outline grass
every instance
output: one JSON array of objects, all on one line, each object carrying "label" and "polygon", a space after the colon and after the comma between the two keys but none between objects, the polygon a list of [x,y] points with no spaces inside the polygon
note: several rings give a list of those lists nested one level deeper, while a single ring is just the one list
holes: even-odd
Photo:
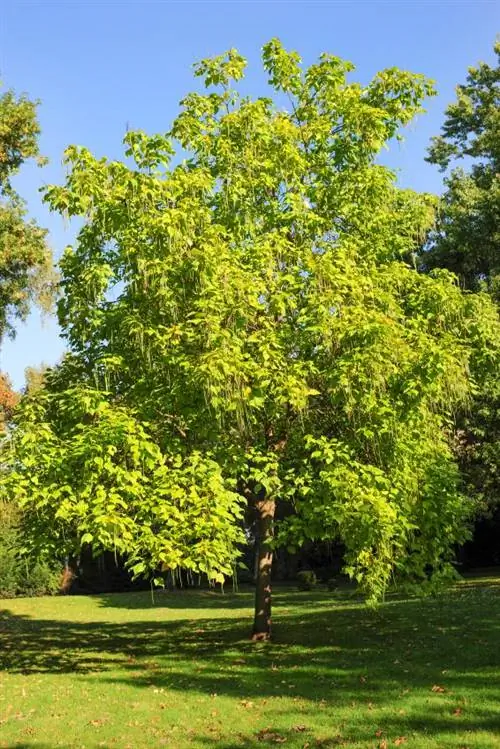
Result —
[{"label": "grass", "polygon": [[320,747],[434,749],[500,749],[500,578],[468,580],[437,598],[390,600],[374,612],[345,593],[278,591],[275,596],[274,642],[257,644],[248,641],[252,600],[251,592],[223,596],[209,592],[159,594],[153,607],[149,593],[0,601],[0,747],[50,749],[54,747],[139,749],[155,747],[236,749],[284,744],[293,749]]}]

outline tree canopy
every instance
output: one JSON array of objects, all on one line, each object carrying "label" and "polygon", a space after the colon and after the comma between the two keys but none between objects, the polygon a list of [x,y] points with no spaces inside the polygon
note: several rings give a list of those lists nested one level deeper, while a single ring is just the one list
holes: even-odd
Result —
[{"label": "tree canopy", "polygon": [[12,417],[13,411],[18,401],[18,395],[13,390],[10,380],[6,374],[0,372],[0,435],[5,431],[6,425],[11,417]]},{"label": "tree canopy", "polygon": [[[484,287],[499,301],[500,297],[500,66],[500,41],[494,47],[497,62],[496,67],[481,62],[477,67],[469,69],[466,83],[457,86],[457,100],[447,108],[442,134],[434,138],[427,159],[447,171],[451,165],[455,166],[445,179],[445,191],[440,211],[440,219],[424,262],[430,267],[447,267],[458,275],[465,288],[476,290]],[[469,171],[455,165],[461,160],[470,165]]]},{"label": "tree canopy", "polygon": [[[383,70],[366,86],[348,80],[354,65],[328,54],[306,69],[298,55],[273,40],[263,47],[263,63],[274,95],[253,99],[237,91],[247,63],[235,50],[197,64],[195,71],[207,90],[187,95],[170,130],[164,134],[126,133],[124,162],[98,158],[80,146],[66,151],[67,182],[47,189],[46,200],[55,211],[85,220],[75,247],[68,247],[61,262],[59,317],[71,353],[35,398],[25,398],[11,447],[15,456],[10,488],[25,509],[35,538],[79,548],[83,542],[128,553],[135,572],[182,566],[217,578],[231,571],[243,538],[241,517],[245,503],[258,516],[259,570],[254,635],[269,636],[271,554],[276,543],[299,544],[308,539],[340,538],[346,546],[346,569],[373,598],[380,597],[394,575],[420,577],[444,574],[453,544],[463,539],[471,507],[458,490],[459,477],[446,433],[455,409],[470,397],[471,374],[480,377],[497,362],[498,320],[487,296],[463,293],[446,269],[425,276],[406,260],[419,246],[434,217],[434,198],[396,188],[393,172],[375,162],[378,152],[419,112],[433,85],[422,76],[394,69]],[[274,520],[278,501],[283,509],[276,530]]]},{"label": "tree canopy", "polygon": [[[456,273],[463,288],[474,290],[485,289],[498,305],[500,298],[500,42],[493,48],[497,59],[496,67],[483,63],[469,69],[466,82],[457,87],[457,100],[447,108],[441,135],[433,139],[428,160],[446,170],[445,189],[439,210],[437,224],[420,257],[425,268],[445,267]],[[457,421],[455,446],[467,491],[480,498],[483,512],[490,512],[500,504],[500,382],[497,371],[493,371],[479,386],[471,406],[463,410]],[[468,170],[455,166],[461,159],[468,166]]]},{"label": "tree canopy", "polygon": [[38,138],[40,130],[36,114],[36,103],[22,95],[17,97],[13,91],[7,91],[0,96],[0,340],[6,334],[14,335],[15,320],[25,318],[33,301],[45,308],[51,307],[53,272],[51,254],[46,243],[46,232],[33,221],[27,220],[24,203],[12,187],[12,178],[28,158],[39,158]]}]

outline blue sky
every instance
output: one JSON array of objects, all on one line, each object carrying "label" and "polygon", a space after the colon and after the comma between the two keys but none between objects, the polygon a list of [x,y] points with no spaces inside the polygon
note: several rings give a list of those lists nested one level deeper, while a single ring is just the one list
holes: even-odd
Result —
[{"label": "blue sky", "polygon": [[[301,53],[305,63],[311,63],[324,50],[351,60],[358,67],[354,76],[364,83],[381,68],[395,66],[424,73],[436,80],[439,96],[428,102],[428,111],[407,130],[405,144],[395,145],[384,160],[399,171],[399,182],[414,189],[438,192],[441,187],[441,174],[423,160],[430,137],[439,132],[446,104],[454,98],[454,86],[464,79],[467,67],[481,60],[491,60],[494,37],[500,29],[500,3],[483,1],[360,1],[343,2],[306,0],[230,1],[90,1],[30,2],[3,0],[0,16],[0,75],[5,85],[40,99],[41,149],[51,162],[43,169],[28,165],[16,180],[17,189],[27,201],[31,216],[50,230],[50,240],[56,258],[75,233],[41,204],[38,188],[45,183],[61,182],[64,175],[60,160],[64,149],[70,142],[86,146],[100,156],[121,157],[121,139],[128,126],[152,132],[166,130],[178,110],[178,101],[194,87],[190,65],[196,60],[235,47],[249,59],[249,70],[245,86],[250,93],[260,95],[266,88],[259,60],[261,44],[275,36]],[[3,342],[0,352],[0,368],[8,372],[16,388],[23,386],[25,366],[56,362],[64,349],[54,320],[41,321],[35,312],[25,324],[19,325],[16,340]]]}]

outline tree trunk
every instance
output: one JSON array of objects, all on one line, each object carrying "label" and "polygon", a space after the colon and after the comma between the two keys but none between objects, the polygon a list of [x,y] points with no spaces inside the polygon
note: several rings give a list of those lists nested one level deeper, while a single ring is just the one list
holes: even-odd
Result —
[{"label": "tree trunk", "polygon": [[255,613],[252,640],[269,640],[271,633],[271,572],[273,556],[272,545],[274,525],[275,505],[275,499],[264,498],[255,500],[255,505],[257,516],[257,572],[255,602]]},{"label": "tree trunk", "polygon": [[68,594],[70,591],[74,580],[77,576],[78,572],[76,562],[76,560],[66,557],[65,561],[65,565],[61,575],[59,589],[60,594]]}]

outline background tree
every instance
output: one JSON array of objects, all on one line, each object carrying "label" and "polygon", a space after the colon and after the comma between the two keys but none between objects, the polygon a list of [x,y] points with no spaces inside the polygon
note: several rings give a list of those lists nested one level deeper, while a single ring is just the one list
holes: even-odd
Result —
[{"label": "background tree", "polygon": [[0,372],[0,434],[4,433],[9,419],[12,417],[14,409],[17,404],[19,399],[19,395],[13,391],[10,379],[4,374]]},{"label": "background tree", "polygon": [[47,365],[42,363],[40,366],[30,366],[25,368],[25,385],[24,392],[26,393],[33,394],[42,389],[45,385],[45,381],[50,369]]},{"label": "background tree", "polygon": [[[447,108],[441,135],[434,138],[429,151],[428,160],[446,170],[459,159],[470,163],[469,172],[455,167],[445,180],[446,190],[441,203],[437,231],[433,234],[431,246],[425,256],[426,267],[445,267],[457,274],[464,288],[475,290],[485,288],[499,301],[500,285],[500,63],[494,67],[482,62],[477,68],[469,68],[466,84],[457,85],[457,100]],[[500,41],[495,46],[495,54],[500,60]]]},{"label": "background tree", "polygon": [[6,91],[0,98],[0,340],[6,334],[13,334],[15,320],[25,318],[33,301],[46,309],[50,307],[53,288],[53,269],[51,255],[46,243],[46,231],[37,226],[35,222],[27,220],[25,205],[12,186],[12,178],[27,159],[36,158],[43,163],[39,157],[38,138],[40,131],[36,115],[36,104],[23,95],[18,97],[11,91]]},{"label": "background tree", "polygon": [[[59,316],[71,353],[43,391],[24,401],[15,430],[12,492],[25,508],[37,539],[69,538],[127,552],[136,572],[183,566],[215,576],[228,573],[237,554],[243,500],[255,514],[259,540],[254,637],[267,638],[270,632],[272,555],[276,543],[302,544],[307,539],[340,539],[346,546],[346,569],[372,597],[380,597],[394,574],[425,579],[430,565],[436,576],[446,571],[453,544],[463,539],[470,507],[457,491],[458,476],[444,431],[454,406],[469,396],[468,372],[493,367],[497,319],[486,297],[462,294],[451,274],[422,275],[402,259],[416,249],[433,216],[433,199],[395,188],[393,173],[374,162],[379,150],[419,111],[432,86],[424,77],[393,69],[380,72],[367,87],[347,81],[353,65],[329,55],[303,70],[298,55],[274,40],[263,48],[263,62],[277,101],[289,100],[288,111],[270,99],[241,97],[235,85],[243,76],[246,61],[235,51],[199,63],[195,70],[210,92],[188,94],[169,134],[148,136],[140,131],[126,134],[126,154],[136,166],[94,158],[85,148],[72,147],[65,153],[70,173],[64,186],[49,188],[46,198],[53,209],[86,219],[75,248],[67,248],[61,263],[62,287]],[[273,525],[278,502],[286,507],[277,534]],[[171,163],[177,145],[187,158]]]},{"label": "background tree", "polygon": [[[33,221],[28,220],[24,203],[13,187],[12,179],[27,159],[37,158],[40,163],[38,140],[40,130],[36,114],[36,103],[22,95],[17,97],[13,91],[7,91],[0,96],[0,344],[5,335],[14,336],[16,322],[25,319],[33,303],[45,310],[50,310],[54,288],[54,274],[51,254],[46,242],[46,232]],[[20,562],[20,551],[24,543],[21,527],[22,517],[20,510],[0,494],[0,595],[12,595],[20,591],[27,593],[53,592],[57,588],[58,574],[42,560],[34,557]],[[7,426],[13,416],[14,408],[19,400],[19,395],[13,391],[8,376],[0,372],[0,431],[7,445],[9,440]],[[0,461],[0,475],[8,468],[2,454]]]},{"label": "background tree", "polygon": [[[457,100],[448,107],[441,135],[434,138],[427,159],[447,171],[461,159],[469,166],[468,171],[456,167],[449,171],[445,180],[445,192],[441,201],[437,225],[422,256],[425,269],[444,267],[456,273],[463,288],[474,291],[484,288],[499,305],[500,303],[500,41],[494,47],[497,60],[496,65],[480,64],[468,72],[466,83],[457,86]],[[483,511],[488,513],[498,506],[500,499],[500,381],[497,370],[482,383],[471,406],[458,417],[455,447],[468,490],[481,499]]]},{"label": "background tree", "polygon": [[[36,302],[46,309],[50,307],[53,275],[51,254],[46,245],[46,233],[33,222],[26,219],[26,212],[23,202],[12,186],[11,179],[27,159],[39,157],[38,138],[40,131],[36,115],[36,103],[23,96],[17,97],[11,90],[0,95],[0,341],[6,334],[13,335],[15,320],[25,318],[32,303]],[[2,391],[0,408],[2,423],[9,416],[16,399],[6,375],[0,374]]]}]

